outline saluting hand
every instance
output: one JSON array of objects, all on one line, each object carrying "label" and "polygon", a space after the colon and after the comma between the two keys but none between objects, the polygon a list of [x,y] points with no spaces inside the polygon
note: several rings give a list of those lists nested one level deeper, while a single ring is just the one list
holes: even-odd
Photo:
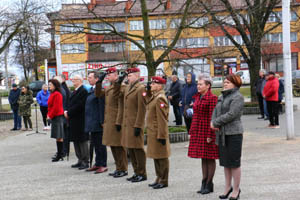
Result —
[{"label": "saluting hand", "polygon": [[137,138],[140,134],[141,130],[141,128],[134,128],[134,134]]},{"label": "saluting hand", "polygon": [[212,142],[212,138],[207,138],[207,143],[211,143]]},{"label": "saluting hand", "polygon": [[120,132],[122,127],[120,126],[122,125],[115,125],[117,131]]},{"label": "saluting hand", "polygon": [[159,142],[163,145],[167,144],[166,143],[166,139],[157,139],[158,141]]}]

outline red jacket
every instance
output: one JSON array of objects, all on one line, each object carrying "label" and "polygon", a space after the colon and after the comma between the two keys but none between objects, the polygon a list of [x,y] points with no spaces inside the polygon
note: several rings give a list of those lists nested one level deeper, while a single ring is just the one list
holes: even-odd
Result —
[{"label": "red jacket", "polygon": [[63,98],[60,92],[56,91],[52,93],[51,94],[48,100],[48,117],[51,119],[55,118],[53,117],[59,116],[64,114],[63,105]]},{"label": "red jacket", "polygon": [[267,81],[265,86],[263,90],[263,96],[264,96],[266,101],[278,101],[278,96],[279,84],[279,80],[275,77],[270,77]]}]

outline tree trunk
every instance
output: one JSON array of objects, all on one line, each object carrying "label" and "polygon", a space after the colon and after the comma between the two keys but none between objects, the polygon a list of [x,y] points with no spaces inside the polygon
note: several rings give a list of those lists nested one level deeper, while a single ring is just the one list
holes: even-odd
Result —
[{"label": "tree trunk", "polygon": [[256,83],[259,76],[259,72],[261,63],[261,57],[260,44],[259,47],[254,47],[252,51],[248,53],[250,53],[250,63],[248,63],[249,70],[250,76],[250,82],[251,98],[251,102],[257,102],[256,90],[255,83]]}]

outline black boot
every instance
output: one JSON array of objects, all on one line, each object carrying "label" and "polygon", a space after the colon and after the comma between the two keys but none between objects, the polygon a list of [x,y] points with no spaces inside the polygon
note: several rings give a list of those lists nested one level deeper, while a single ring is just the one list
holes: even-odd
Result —
[{"label": "black boot", "polygon": [[201,193],[202,194],[205,188],[207,179],[203,179],[202,181],[201,188],[198,192],[197,190],[197,193]]},{"label": "black boot", "polygon": [[206,183],[205,187],[202,193],[203,194],[207,194],[213,192],[214,188],[213,190],[214,186],[212,181],[211,181],[207,183]]},{"label": "black boot", "polygon": [[57,140],[56,144],[57,142],[57,151],[58,149],[56,157],[52,159],[52,162],[56,162],[61,160],[62,162],[63,158],[63,142],[58,142]]}]

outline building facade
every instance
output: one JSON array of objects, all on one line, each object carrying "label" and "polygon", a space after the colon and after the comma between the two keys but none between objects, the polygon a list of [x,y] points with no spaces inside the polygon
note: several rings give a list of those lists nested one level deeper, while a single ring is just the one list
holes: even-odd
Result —
[{"label": "building facade", "polygon": [[[70,4],[62,5],[62,9],[58,12],[49,14],[48,16],[54,28],[53,35],[56,45],[52,45],[56,50],[57,73],[64,73],[68,79],[79,72],[85,78],[89,70],[99,69],[114,66],[123,69],[134,62],[141,70],[143,76],[148,77],[147,69],[145,65],[145,56],[138,46],[131,41],[133,40],[144,46],[143,40],[138,36],[143,36],[143,23],[139,4],[130,0],[126,1],[108,0],[91,0],[90,4],[86,5],[80,4]],[[211,20],[208,16],[201,16],[201,13],[193,12],[188,17],[189,28],[184,29],[173,50],[167,56],[168,60],[161,63],[157,68],[169,75],[175,67],[180,77],[184,77],[187,72],[192,71],[196,74],[205,73],[215,76],[220,76],[225,73],[233,73],[239,70],[248,70],[248,65],[229,39],[224,34],[220,28],[206,26]],[[181,16],[179,9],[181,5],[178,1],[168,0],[149,15],[149,24],[152,41],[154,58],[157,59],[172,42],[181,21]],[[267,34],[262,43],[262,68],[282,73],[283,69],[282,42],[282,30],[281,25]],[[300,0],[295,0],[291,14],[291,36],[292,70],[300,69],[300,51],[299,32]],[[270,16],[266,28],[281,21],[281,8],[277,7]],[[227,24],[234,23],[226,12],[220,12],[217,17],[226,19]],[[242,38],[237,31],[231,31],[234,38],[239,44],[243,44]],[[151,8],[155,7],[156,0],[148,1]],[[120,34],[109,34],[113,29]],[[121,37],[125,34],[127,38]]]}]

